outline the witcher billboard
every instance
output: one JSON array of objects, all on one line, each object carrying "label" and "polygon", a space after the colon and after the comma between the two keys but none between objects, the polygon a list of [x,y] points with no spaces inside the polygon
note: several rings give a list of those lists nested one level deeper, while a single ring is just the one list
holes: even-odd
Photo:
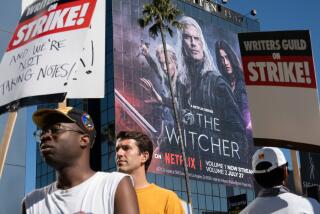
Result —
[{"label": "the witcher billboard", "polygon": [[149,172],[174,175],[183,175],[183,165],[181,151],[178,142],[178,131],[175,123],[167,72],[173,86],[173,92],[177,100],[179,116],[185,146],[190,177],[193,178],[246,187],[252,187],[251,170],[251,162],[252,142],[250,117],[237,37],[236,34],[211,23],[184,15],[178,19],[185,27],[180,30],[175,30],[173,37],[166,36],[168,56],[168,69],[165,63],[165,58],[161,38],[152,39],[149,35],[148,28],[141,29],[136,20],[142,16],[143,4],[138,1],[122,0],[124,1],[113,1],[113,40],[116,110],[116,132],[123,130],[140,130],[149,135],[154,141],[155,150]]}]

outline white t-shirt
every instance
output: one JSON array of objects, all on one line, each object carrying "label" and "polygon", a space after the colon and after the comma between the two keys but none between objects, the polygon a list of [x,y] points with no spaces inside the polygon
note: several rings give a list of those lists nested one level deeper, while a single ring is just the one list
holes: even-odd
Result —
[{"label": "white t-shirt", "polygon": [[127,175],[122,173],[116,172],[109,173],[103,172],[96,172],[93,176],[78,185],[66,190],[57,189],[55,182],[43,188],[34,191],[26,196],[24,200],[27,214],[98,214],[114,214],[114,200],[117,187],[120,181]]},{"label": "white t-shirt", "polygon": [[302,197],[289,192],[285,192],[276,196],[268,197],[258,197],[248,205],[245,209],[240,212],[240,214],[297,214],[320,214],[320,205],[315,199]]}]

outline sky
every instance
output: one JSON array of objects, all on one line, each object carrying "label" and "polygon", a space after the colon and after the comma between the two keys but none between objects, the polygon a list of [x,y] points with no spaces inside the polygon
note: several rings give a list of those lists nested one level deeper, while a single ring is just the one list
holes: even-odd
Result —
[{"label": "sky", "polygon": [[[239,12],[248,16],[251,9],[257,9],[257,15],[253,18],[258,20],[260,23],[261,31],[304,30],[310,30],[315,67],[318,77],[320,77],[318,73],[320,70],[320,59],[319,55],[320,45],[320,28],[319,24],[320,16],[319,10],[320,6],[320,1],[316,0],[306,0],[304,1],[298,0],[229,0],[225,6],[235,11]],[[2,0],[4,2],[0,8],[0,56],[1,58],[10,37],[10,33],[7,33],[13,31],[18,20],[18,14],[20,14],[21,2],[20,0],[12,0],[8,1]],[[27,152],[27,176],[26,191],[28,192],[34,188],[35,156],[34,150],[36,145],[34,144],[29,144]],[[290,155],[288,150],[284,150],[287,159],[291,160]],[[0,116],[0,121],[4,121],[5,115]],[[0,129],[4,128],[0,123]]]},{"label": "sky", "polygon": [[2,4],[2,7],[0,7],[0,56],[1,58],[3,54],[6,47],[12,31],[14,31],[16,25],[19,19],[19,16],[21,8],[21,1],[17,0],[6,1],[5,5]]}]

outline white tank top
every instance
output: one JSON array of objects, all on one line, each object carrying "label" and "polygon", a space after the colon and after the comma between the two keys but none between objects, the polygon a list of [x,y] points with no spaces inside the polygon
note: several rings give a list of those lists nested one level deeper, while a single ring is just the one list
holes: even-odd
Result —
[{"label": "white tank top", "polygon": [[101,214],[114,214],[114,200],[117,187],[122,178],[129,175],[117,172],[108,173],[104,172],[96,172],[94,175],[85,181],[78,185],[66,190],[56,189],[56,182],[55,182],[43,188],[36,190],[25,197],[26,214],[30,214]]}]

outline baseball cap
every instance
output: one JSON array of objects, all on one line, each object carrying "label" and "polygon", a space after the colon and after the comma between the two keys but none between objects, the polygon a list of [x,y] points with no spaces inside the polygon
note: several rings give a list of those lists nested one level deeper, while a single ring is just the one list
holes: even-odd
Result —
[{"label": "baseball cap", "polygon": [[88,134],[91,140],[92,145],[96,136],[96,132],[93,121],[90,115],[84,111],[71,107],[59,107],[61,108],[53,109],[40,109],[33,113],[33,114],[32,118],[34,123],[41,129],[45,128],[48,124],[52,124],[64,122],[69,123],[75,123],[81,128],[84,133]]},{"label": "baseball cap", "polygon": [[286,164],[287,164],[287,160],[286,160],[284,155],[280,149],[275,147],[263,147],[255,152],[252,159],[252,163],[253,173],[257,174],[270,172],[270,171]]}]

